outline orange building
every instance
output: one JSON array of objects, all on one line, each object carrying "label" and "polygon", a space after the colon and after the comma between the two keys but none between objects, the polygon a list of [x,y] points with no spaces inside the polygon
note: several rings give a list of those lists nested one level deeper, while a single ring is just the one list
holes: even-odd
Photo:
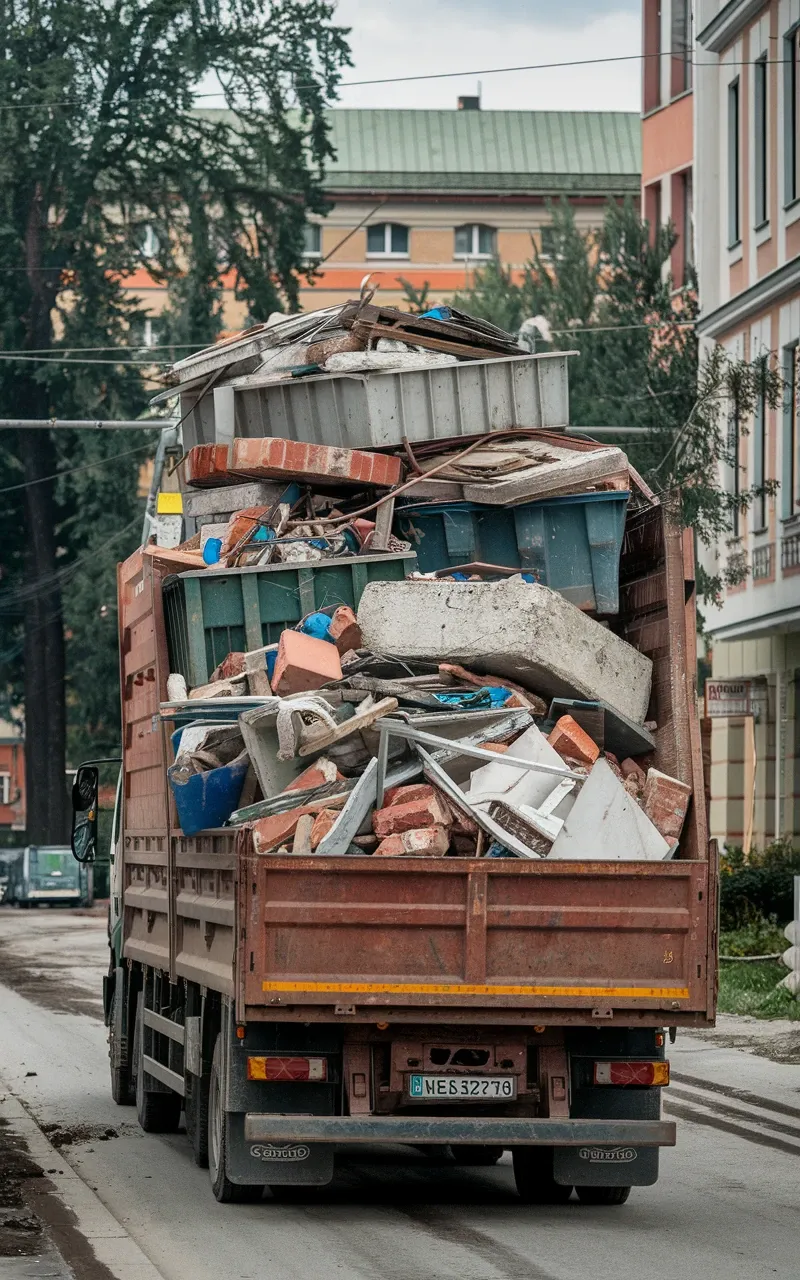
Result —
[{"label": "orange building", "polygon": [[[327,217],[310,216],[306,231],[306,258],[317,269],[312,283],[301,289],[301,308],[312,309],[340,303],[357,294],[364,276],[370,273],[381,285],[381,301],[403,305],[403,280],[418,290],[428,283],[431,303],[445,300],[471,283],[476,269],[496,256],[511,269],[520,269],[531,257],[534,240],[543,256],[550,250],[548,202],[568,198],[580,229],[599,228],[607,200],[629,196],[638,202],[640,183],[640,131],[637,113],[503,110],[481,111],[478,98],[462,98],[454,110],[332,109],[329,114],[335,158],[328,165],[324,186],[332,205]],[[157,318],[167,299],[144,269],[127,283],[152,314],[144,335],[146,344],[158,342]],[[225,326],[233,331],[247,323],[246,304],[235,299],[232,280],[223,280]]]},{"label": "orange building", "polygon": [[26,822],[25,799],[25,772],[24,735],[16,724],[5,720],[0,720],[0,830],[24,831]]},{"label": "orange building", "polygon": [[643,0],[642,190],[642,209],[652,227],[672,221],[679,237],[672,252],[671,272],[676,288],[685,283],[687,268],[694,263],[693,96],[692,0]]}]

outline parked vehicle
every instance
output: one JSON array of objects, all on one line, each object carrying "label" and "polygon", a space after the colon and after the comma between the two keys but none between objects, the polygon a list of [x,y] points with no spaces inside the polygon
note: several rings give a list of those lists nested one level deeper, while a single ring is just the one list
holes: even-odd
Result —
[{"label": "parked vehicle", "polygon": [[8,878],[4,900],[6,904],[26,908],[43,905],[55,906],[59,905],[86,906],[92,903],[91,867],[76,865],[70,846],[26,846],[8,866]]}]

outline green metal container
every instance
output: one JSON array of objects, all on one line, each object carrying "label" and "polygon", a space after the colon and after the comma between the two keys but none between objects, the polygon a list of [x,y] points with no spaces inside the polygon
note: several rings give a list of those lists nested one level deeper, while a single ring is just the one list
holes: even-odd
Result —
[{"label": "green metal container", "polygon": [[365,587],[372,581],[399,581],[417,569],[416,554],[409,552],[345,557],[299,565],[254,566],[235,569],[190,571],[164,580],[163,597],[171,672],[183,674],[190,689],[208,682],[215,667],[231,652],[250,651],[278,641],[282,630],[293,627],[308,614],[329,606],[348,605],[356,611]]}]

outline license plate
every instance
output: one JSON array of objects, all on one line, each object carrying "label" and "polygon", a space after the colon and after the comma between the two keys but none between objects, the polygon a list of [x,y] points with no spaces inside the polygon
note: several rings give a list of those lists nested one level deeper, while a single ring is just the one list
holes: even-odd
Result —
[{"label": "license plate", "polygon": [[516,1098],[516,1077],[420,1075],[415,1074],[410,1077],[409,1094],[412,1098],[429,1100],[455,1098],[467,1098],[489,1100],[507,1100]]}]

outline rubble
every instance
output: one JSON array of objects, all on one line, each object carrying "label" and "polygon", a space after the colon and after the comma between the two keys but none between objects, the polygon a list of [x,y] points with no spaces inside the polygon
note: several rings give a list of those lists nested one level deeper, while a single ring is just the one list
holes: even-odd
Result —
[{"label": "rubble", "polygon": [[[173,549],[147,546],[162,573],[213,582],[220,592],[196,649],[214,656],[192,669],[180,631],[171,637],[176,669],[169,675],[169,717],[183,723],[169,775],[184,834],[225,823],[249,829],[255,855],[638,860],[661,860],[675,854],[692,793],[688,785],[659,771],[658,728],[651,716],[652,662],[630,642],[628,620],[619,618],[620,558],[626,513],[656,501],[619,450],[557,431],[513,425],[468,436],[415,439],[390,415],[396,435],[376,446],[351,447],[361,437],[343,428],[327,444],[296,439],[291,404],[279,433],[228,435],[188,448],[182,478],[187,541]],[[370,370],[442,368],[442,379],[468,361],[521,354],[512,336],[447,306],[420,317],[372,304],[370,295],[342,307],[282,320],[175,366],[192,379],[234,370],[229,386],[292,386],[346,369],[367,379]],[[573,560],[591,559],[575,578]]]}]

